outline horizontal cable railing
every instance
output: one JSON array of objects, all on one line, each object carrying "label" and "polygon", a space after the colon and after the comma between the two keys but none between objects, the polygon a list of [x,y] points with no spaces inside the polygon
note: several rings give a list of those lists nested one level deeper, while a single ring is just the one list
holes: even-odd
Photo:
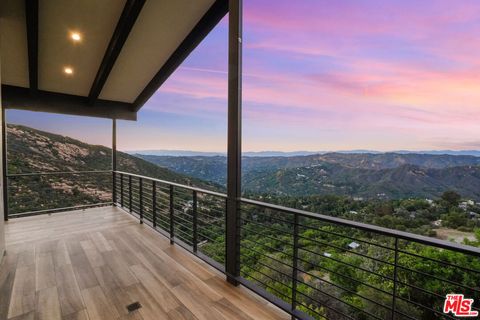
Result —
[{"label": "horizontal cable railing", "polygon": [[206,261],[219,270],[224,272],[225,254],[225,226],[226,196],[220,193],[134,174],[116,171],[115,176],[115,193],[116,205],[136,216],[141,222],[147,224],[170,239],[171,243],[176,243]]},{"label": "horizontal cable railing", "polygon": [[[240,245],[239,261],[240,273],[236,280],[298,319],[456,319],[452,314],[444,314],[442,309],[446,294],[459,293],[476,300],[473,310],[479,310],[480,288],[480,252],[479,248],[347,220],[247,199],[239,199],[239,223],[237,235]],[[123,208],[170,239],[171,243],[177,243],[225,273],[226,195],[185,185],[123,172],[115,172],[115,188],[117,205]]]},{"label": "horizontal cable railing", "polygon": [[[455,319],[454,315],[442,313],[446,294],[458,293],[475,300],[472,311],[480,311],[480,252],[479,248],[333,217],[242,198],[239,202],[237,237],[240,248],[237,260],[241,269],[236,280],[298,319]],[[59,172],[8,174],[8,200],[9,216],[13,217],[112,204],[113,202],[149,226],[219,270],[225,273],[226,247],[226,195],[220,193],[125,172],[99,171]]]},{"label": "horizontal cable railing", "polygon": [[23,216],[79,209],[112,204],[112,171],[107,170],[103,171],[79,171],[51,172],[7,174],[8,205],[8,216],[12,218]]}]

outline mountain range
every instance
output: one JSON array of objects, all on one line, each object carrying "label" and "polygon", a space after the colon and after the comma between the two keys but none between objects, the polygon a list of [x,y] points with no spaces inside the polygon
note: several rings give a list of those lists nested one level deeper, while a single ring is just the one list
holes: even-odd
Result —
[{"label": "mountain range", "polygon": [[[328,151],[247,151],[242,153],[243,156],[256,157],[281,157],[304,156],[320,154],[335,153],[358,154],[362,154],[364,153],[371,154],[396,153],[401,154],[419,154],[442,155],[456,155],[475,156],[480,157],[480,150],[424,150],[420,151],[402,150],[391,151],[387,152],[371,150],[357,149],[358,150]],[[209,152],[185,150],[135,150],[133,151],[125,151],[129,154],[136,154],[160,156],[226,156],[226,152]]]},{"label": "mountain range", "polygon": [[[454,190],[466,197],[480,200],[480,158],[469,155],[428,154],[406,153],[328,153],[304,156],[284,157],[242,157],[243,185],[244,192],[255,193],[266,193],[299,196],[325,194],[334,194],[368,198],[393,198],[418,197],[435,198],[447,190]],[[136,154],[136,156],[176,172],[223,185],[226,183],[226,156],[197,156],[183,157],[144,155]]]},{"label": "mountain range", "polygon": [[[336,152],[319,154],[295,156],[243,156],[242,161],[242,183],[243,191],[248,193],[298,196],[334,194],[366,198],[393,198],[416,197],[435,198],[447,190],[455,190],[465,197],[480,200],[480,157],[471,155],[428,154],[406,152],[384,153],[370,153],[366,152],[350,153]],[[50,133],[19,125],[8,125],[7,132],[8,156],[8,174],[36,172],[73,171],[107,170],[111,169],[111,148],[88,144],[72,138]],[[222,155],[206,156],[162,156],[135,154],[117,152],[118,170],[134,173],[213,190],[225,190],[227,166],[226,157]]]}]

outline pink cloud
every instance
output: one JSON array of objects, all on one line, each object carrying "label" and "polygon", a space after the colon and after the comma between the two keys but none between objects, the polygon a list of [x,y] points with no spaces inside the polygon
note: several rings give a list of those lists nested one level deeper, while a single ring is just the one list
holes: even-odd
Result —
[{"label": "pink cloud", "polygon": [[[382,114],[386,117],[424,123],[454,122],[459,123],[472,120],[471,116],[480,113],[473,109],[468,112],[470,106],[476,106],[480,100],[480,93],[476,93],[480,77],[472,71],[446,74],[431,71],[417,70],[407,66],[382,64],[377,62],[372,64],[357,62],[356,73],[339,73],[299,75],[286,77],[274,72],[258,77],[251,75],[246,78],[244,84],[244,106],[250,116],[260,118],[270,117],[273,113],[281,122],[287,119],[306,119],[305,114],[316,115],[320,118],[338,119],[363,118],[362,114]],[[162,88],[161,92],[172,93],[200,100],[195,106],[176,107],[168,112],[224,112],[226,107],[227,83],[224,73],[213,70],[197,70],[185,69],[174,76],[167,85]],[[467,94],[469,99],[464,99],[465,112],[450,114],[449,105],[456,105],[456,101]],[[278,106],[276,112],[257,110],[256,105]],[[209,104],[201,99],[220,99],[224,104]],[[416,107],[401,107],[411,105]]]},{"label": "pink cloud", "polygon": [[[271,1],[248,0],[245,6],[245,63],[243,89],[244,117],[247,124],[270,128],[278,133],[290,126],[304,138],[317,132],[331,132],[341,136],[348,132],[350,139],[378,139],[379,143],[393,143],[397,141],[429,144],[433,138],[443,139],[450,134],[470,136],[478,130],[477,120],[480,116],[480,63],[477,56],[480,51],[480,21],[474,22],[480,15],[480,2],[427,1],[341,1],[301,0],[303,2],[277,1],[273,7]],[[147,107],[170,113],[208,117],[218,114],[225,115],[227,104],[227,75],[225,70],[217,69],[215,61],[208,64],[208,54],[200,64],[188,64],[181,67],[159,92],[159,101],[153,102]],[[178,105],[164,105],[160,102],[162,93],[176,96],[179,100]]]}]

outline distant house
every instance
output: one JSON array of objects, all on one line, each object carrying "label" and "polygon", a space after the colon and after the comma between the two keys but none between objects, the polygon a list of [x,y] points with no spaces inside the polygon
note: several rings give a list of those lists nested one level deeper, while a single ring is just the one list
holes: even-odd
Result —
[{"label": "distant house", "polygon": [[477,212],[470,211],[469,213],[469,217],[472,219],[476,219],[480,217],[480,214],[476,213]]},{"label": "distant house", "polygon": [[348,247],[353,250],[354,249],[358,249],[356,248],[361,247],[359,246],[361,245],[356,242],[350,242],[352,243],[348,244]]}]

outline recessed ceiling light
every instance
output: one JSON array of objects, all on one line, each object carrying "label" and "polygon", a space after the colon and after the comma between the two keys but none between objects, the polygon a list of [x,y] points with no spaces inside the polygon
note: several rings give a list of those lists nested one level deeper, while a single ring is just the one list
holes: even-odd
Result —
[{"label": "recessed ceiling light", "polygon": [[66,67],[65,66],[64,71],[67,75],[72,75],[73,73],[73,69],[70,67]]},{"label": "recessed ceiling light", "polygon": [[71,39],[76,42],[77,42],[81,41],[81,37],[80,33],[76,32],[72,32],[70,35]]}]

